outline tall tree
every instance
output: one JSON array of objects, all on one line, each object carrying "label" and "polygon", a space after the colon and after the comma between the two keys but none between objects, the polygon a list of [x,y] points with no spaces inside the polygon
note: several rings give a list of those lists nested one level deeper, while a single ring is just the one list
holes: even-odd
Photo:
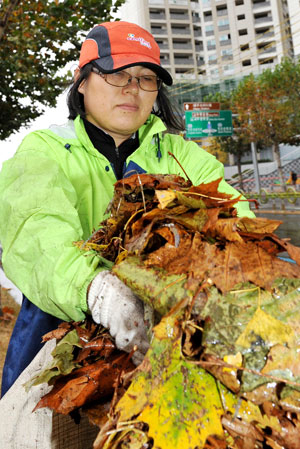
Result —
[{"label": "tall tree", "polygon": [[295,112],[296,103],[290,99],[283,84],[277,82],[277,73],[275,78],[272,71],[267,71],[263,75],[256,78],[251,75],[242,81],[234,93],[233,99],[233,103],[238,115],[238,119],[241,125],[242,134],[247,140],[260,141],[267,146],[272,146],[275,159],[277,164],[280,183],[285,190],[285,183],[281,161],[279,144],[286,143],[293,145],[300,145],[300,140],[298,136],[299,128],[298,113],[300,102],[298,101],[298,108]]},{"label": "tall tree", "polygon": [[236,120],[233,120],[233,125],[235,130],[233,136],[225,137],[220,137],[216,138],[220,145],[223,152],[231,154],[235,156],[235,160],[237,165],[238,173],[239,184],[239,188],[242,192],[244,189],[242,167],[242,159],[243,155],[244,155],[250,151],[250,144],[248,140],[243,137],[239,131]]},{"label": "tall tree", "polygon": [[69,62],[78,60],[81,43],[88,30],[98,23],[112,19],[111,12],[116,12],[119,7],[125,0],[61,0],[1,0],[0,5],[0,75],[1,79],[0,90],[0,140],[4,140],[11,134],[42,114],[45,106],[55,106],[58,95],[65,89],[70,78],[70,74],[62,74],[62,70]]}]

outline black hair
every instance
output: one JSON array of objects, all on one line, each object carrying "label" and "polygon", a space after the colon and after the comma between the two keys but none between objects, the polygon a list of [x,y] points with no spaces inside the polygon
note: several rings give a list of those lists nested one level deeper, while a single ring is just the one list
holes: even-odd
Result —
[{"label": "black hair", "polygon": [[[162,86],[158,92],[157,98],[152,113],[162,119],[169,131],[180,131],[184,130],[184,123],[181,114],[175,105],[171,101],[166,87]],[[78,77],[70,86],[67,98],[67,104],[69,111],[69,117],[67,118],[74,120],[79,115],[84,119],[86,115],[84,105],[84,100],[83,95],[78,90],[78,88],[82,82],[88,78],[93,68],[93,63],[87,63],[80,71]]]},{"label": "black hair", "polygon": [[78,78],[74,80],[69,89],[67,100],[67,104],[69,111],[69,116],[68,118],[73,120],[79,115],[84,119],[86,115],[84,107],[84,96],[78,90],[81,83],[88,78],[92,70],[93,66],[90,62],[81,69],[79,73]]},{"label": "black hair", "polygon": [[163,85],[158,92],[158,95],[155,104],[153,108],[152,113],[161,118],[164,123],[169,131],[183,131],[185,128],[184,122],[181,114],[177,106],[172,102],[171,102],[167,88]]}]

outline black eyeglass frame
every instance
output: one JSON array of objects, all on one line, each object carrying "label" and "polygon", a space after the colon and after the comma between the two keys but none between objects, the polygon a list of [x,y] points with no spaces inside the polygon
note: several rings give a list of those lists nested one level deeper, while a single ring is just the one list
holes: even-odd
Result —
[{"label": "black eyeglass frame", "polygon": [[142,76],[146,76],[146,75],[138,76],[133,76],[129,73],[124,70],[122,70],[118,71],[124,73],[129,76],[128,80],[126,84],[121,86],[113,84],[107,80],[107,76],[117,72],[108,73],[104,73],[99,70],[98,68],[94,67],[92,67],[92,72],[99,75],[100,76],[104,79],[106,83],[115,87],[124,87],[129,86],[133,78],[137,79],[137,82],[140,89],[147,92],[154,92],[159,91],[162,86],[162,81],[158,76],[154,75],[149,75],[147,76],[156,77],[157,83],[157,89],[153,90],[148,90],[143,88],[140,83],[140,79]]}]

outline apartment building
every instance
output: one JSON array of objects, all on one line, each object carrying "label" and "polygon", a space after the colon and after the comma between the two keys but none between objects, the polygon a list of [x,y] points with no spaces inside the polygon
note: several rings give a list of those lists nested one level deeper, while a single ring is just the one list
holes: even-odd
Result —
[{"label": "apartment building", "polygon": [[288,0],[289,10],[290,19],[293,44],[295,58],[300,58],[300,0]]},{"label": "apartment building", "polygon": [[154,36],[160,47],[162,65],[169,70],[175,80],[186,79],[196,80],[200,78],[202,83],[214,83],[227,78],[237,78],[252,73],[260,73],[264,68],[271,67],[279,62],[283,56],[293,56],[293,43],[291,35],[290,17],[287,0],[136,0],[127,0],[120,10],[119,17],[139,24],[149,30]]}]

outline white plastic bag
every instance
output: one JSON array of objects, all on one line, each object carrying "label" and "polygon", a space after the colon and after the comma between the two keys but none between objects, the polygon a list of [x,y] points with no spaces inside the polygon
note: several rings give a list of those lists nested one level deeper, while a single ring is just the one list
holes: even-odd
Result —
[{"label": "white plastic bag", "polygon": [[42,396],[49,392],[51,388],[46,384],[32,387],[27,394],[23,385],[47,366],[51,358],[51,353],[55,346],[55,340],[49,340],[44,346],[31,363],[23,372],[12,386],[0,401],[0,449],[92,449],[93,443],[100,428],[90,425],[86,417],[83,417],[79,425],[75,423],[70,417],[54,413],[49,408],[43,408],[32,413],[32,411]]}]

